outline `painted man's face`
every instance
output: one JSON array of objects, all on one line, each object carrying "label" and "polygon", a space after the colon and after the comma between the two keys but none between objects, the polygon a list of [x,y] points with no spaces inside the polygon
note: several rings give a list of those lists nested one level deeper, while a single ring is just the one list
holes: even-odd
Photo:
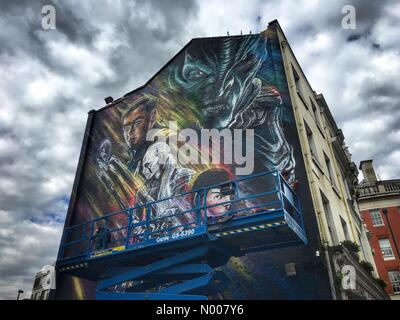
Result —
[{"label": "painted man's face", "polygon": [[153,118],[153,111],[149,114],[144,106],[140,106],[131,112],[125,117],[123,121],[123,125],[124,137],[127,144],[131,149],[135,149],[146,141],[146,135],[148,131],[154,123]]},{"label": "painted man's face", "polygon": [[231,200],[231,196],[230,195],[226,195],[222,193],[220,188],[213,188],[208,191],[206,199],[206,205],[209,206],[216,205],[212,207],[207,209],[207,213],[208,217],[220,217],[225,214],[229,211],[231,205],[229,203],[218,205],[217,204],[226,202]]}]

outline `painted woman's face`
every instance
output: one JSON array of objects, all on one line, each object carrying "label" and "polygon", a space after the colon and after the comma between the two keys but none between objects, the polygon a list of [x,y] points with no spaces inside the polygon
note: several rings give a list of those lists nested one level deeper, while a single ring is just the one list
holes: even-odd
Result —
[{"label": "painted woman's face", "polygon": [[[229,203],[218,205],[217,204],[226,202],[231,200],[231,195],[225,195],[222,193],[220,188],[213,188],[208,191],[206,199],[206,203],[209,208],[207,209],[207,213],[208,217],[220,217],[222,216],[229,211],[231,204]],[[214,207],[209,207],[209,206],[213,206]]]}]

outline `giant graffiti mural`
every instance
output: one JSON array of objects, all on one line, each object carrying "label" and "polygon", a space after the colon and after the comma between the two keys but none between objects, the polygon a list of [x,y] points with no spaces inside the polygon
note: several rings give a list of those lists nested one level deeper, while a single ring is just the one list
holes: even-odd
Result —
[{"label": "giant graffiti mural", "polygon": [[[193,40],[144,87],[134,91],[112,106],[96,112],[71,220],[71,225],[90,220],[108,213],[152,203],[151,213],[153,217],[169,216],[173,213],[186,211],[194,202],[193,196],[178,196],[192,190],[197,190],[209,185],[229,181],[237,176],[238,163],[196,163],[192,161],[178,161],[176,154],[180,155],[179,159],[199,154],[205,156],[199,141],[178,141],[176,145],[170,144],[179,130],[188,129],[200,134],[203,129],[226,129],[232,132],[236,129],[254,129],[254,172],[279,170],[290,184],[296,180],[296,163],[293,153],[293,146],[287,136],[287,130],[294,122],[279,49],[276,44],[276,33],[268,31],[255,35],[198,39]],[[234,197],[235,193],[230,185],[223,188],[211,189],[203,200],[214,206],[207,211],[210,224],[222,223],[228,218],[232,209],[230,205],[217,205]],[[247,262],[242,258],[233,258],[226,267],[226,273],[241,280],[235,281],[238,291],[245,295],[246,287],[255,281],[246,269]],[[90,282],[74,278],[63,280],[63,285],[72,298],[89,297],[94,287]],[[162,229],[166,224],[172,226],[194,218],[188,214],[162,220],[163,227],[154,222],[153,230]],[[245,193],[259,190],[263,184],[243,183],[238,192]],[[131,241],[140,241],[140,234],[145,231],[137,228]],[[114,225],[124,225],[124,215],[113,220]],[[134,218],[140,221],[144,218],[139,208]],[[222,298],[243,297],[227,292]],[[245,137],[241,136],[240,147],[245,150]],[[171,120],[175,123],[177,131],[171,130]],[[156,139],[148,140],[150,131]],[[239,203],[235,205],[246,207],[246,203]],[[221,150],[221,160],[224,155]]]}]

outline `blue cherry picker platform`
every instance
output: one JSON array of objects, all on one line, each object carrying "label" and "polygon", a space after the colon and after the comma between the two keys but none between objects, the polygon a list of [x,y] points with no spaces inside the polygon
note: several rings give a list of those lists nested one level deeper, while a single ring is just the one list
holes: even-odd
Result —
[{"label": "blue cherry picker platform", "polygon": [[[238,257],[247,253],[307,243],[300,202],[297,196],[278,171],[261,173],[209,186],[117,212],[108,214],[84,223],[65,228],[57,263],[57,270],[80,278],[97,281],[96,299],[170,299],[205,299],[209,296],[223,291],[229,281],[225,274],[217,268],[226,264],[230,257]],[[216,191],[229,196],[221,197],[221,201],[211,204],[206,201],[208,192]]]}]

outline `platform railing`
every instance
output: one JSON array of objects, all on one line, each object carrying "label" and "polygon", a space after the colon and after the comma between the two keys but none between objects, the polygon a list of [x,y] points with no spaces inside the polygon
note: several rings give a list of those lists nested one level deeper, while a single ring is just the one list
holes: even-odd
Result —
[{"label": "platform railing", "polygon": [[[206,233],[213,224],[221,228],[226,221],[238,221],[252,216],[263,215],[274,217],[273,213],[282,212],[304,231],[304,225],[299,198],[278,171],[261,173],[212,185],[141,205],[108,214],[80,224],[65,228],[58,261],[80,257],[89,258],[94,255],[99,256],[103,252],[140,248],[160,243],[182,239]],[[210,205],[206,200],[209,190],[216,189],[229,189],[231,193],[229,200]],[[226,206],[226,212],[214,220],[210,213],[212,209],[221,206]],[[165,209],[161,214],[155,215],[156,210]],[[252,191],[255,184],[252,179],[257,182],[256,191]]]}]

